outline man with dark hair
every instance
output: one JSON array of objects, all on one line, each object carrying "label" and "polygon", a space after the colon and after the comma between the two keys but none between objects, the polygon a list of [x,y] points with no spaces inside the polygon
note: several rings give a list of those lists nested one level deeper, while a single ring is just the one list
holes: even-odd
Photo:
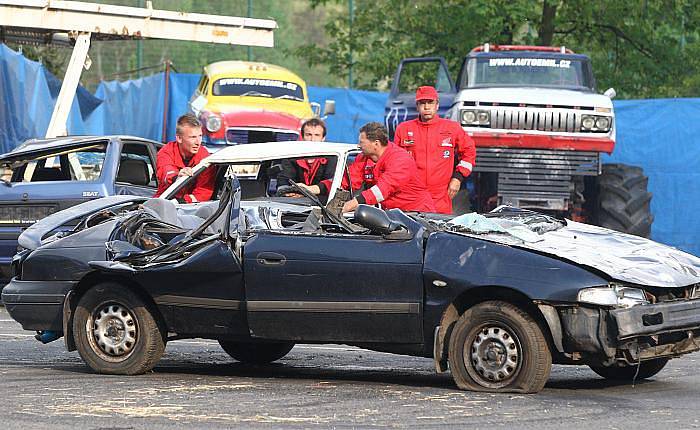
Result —
[{"label": "man with dark hair", "polygon": [[420,86],[416,92],[416,105],[419,116],[415,119],[399,124],[396,130],[394,142],[410,153],[416,163],[420,177],[423,179],[434,200],[437,211],[441,213],[452,214],[452,200],[460,189],[463,180],[470,175],[474,165],[476,152],[474,142],[465,132],[459,123],[446,119],[440,118],[437,113],[439,105],[438,94],[434,87],[428,86]]},{"label": "man with dark hair", "polygon": [[[178,117],[176,131],[176,140],[169,142],[158,151],[156,165],[158,189],[154,197],[159,197],[179,176],[192,176],[194,167],[203,159],[209,155],[208,151],[202,144],[202,129],[200,121],[193,114],[189,113]],[[174,197],[181,203],[190,203],[211,200],[215,183],[215,167],[209,167],[203,172],[189,185],[180,190]]]},{"label": "man with dark hair", "polygon": [[432,198],[423,181],[419,177],[416,163],[406,151],[393,144],[388,142],[388,134],[383,125],[377,122],[370,122],[361,127],[359,137],[359,144],[363,156],[374,162],[374,184],[355,198],[345,203],[341,211],[346,212],[355,210],[359,204],[379,204],[386,209],[397,208],[406,211],[434,212],[435,208]]},{"label": "man with dark hair", "polygon": [[[327,198],[328,190],[325,180],[332,179],[335,172],[337,159],[321,157],[317,158],[288,159],[282,160],[281,165],[282,170],[277,177],[277,187],[290,185],[290,179],[297,183],[309,186],[318,186],[322,202]],[[303,124],[301,130],[302,139],[305,141],[325,141],[327,129],[325,123],[321,120],[317,118],[312,118]],[[287,194],[288,197],[303,197],[299,194]]]}]

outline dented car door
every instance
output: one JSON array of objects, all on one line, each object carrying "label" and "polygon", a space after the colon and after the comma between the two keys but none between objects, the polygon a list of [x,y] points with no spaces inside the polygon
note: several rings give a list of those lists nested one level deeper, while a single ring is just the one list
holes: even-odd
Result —
[{"label": "dented car door", "polygon": [[331,233],[311,234],[271,231],[262,231],[247,241],[244,250],[244,262],[247,314],[252,337],[314,341],[417,343],[422,342],[422,240],[413,236],[407,240],[389,240],[379,236]]}]

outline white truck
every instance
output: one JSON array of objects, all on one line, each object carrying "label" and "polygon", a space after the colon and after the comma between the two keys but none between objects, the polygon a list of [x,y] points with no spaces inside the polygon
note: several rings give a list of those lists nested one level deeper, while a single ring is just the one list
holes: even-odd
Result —
[{"label": "white truck", "polygon": [[386,123],[391,135],[398,123],[416,117],[414,92],[417,85],[435,85],[440,96],[440,115],[458,121],[475,141],[477,157],[469,200],[467,190],[456,197],[455,207],[462,210],[468,206],[480,212],[505,204],[552,213],[645,237],[649,236],[653,217],[650,212],[651,193],[647,191],[647,179],[640,168],[621,164],[601,164],[601,153],[612,153],[615,143],[615,121],[612,100],[616,93],[612,88],[598,95],[589,57],[561,47],[523,46],[503,46],[486,44],[473,49],[465,58],[456,82],[451,79],[444,58],[436,57],[404,59],[399,66],[386,108]]}]

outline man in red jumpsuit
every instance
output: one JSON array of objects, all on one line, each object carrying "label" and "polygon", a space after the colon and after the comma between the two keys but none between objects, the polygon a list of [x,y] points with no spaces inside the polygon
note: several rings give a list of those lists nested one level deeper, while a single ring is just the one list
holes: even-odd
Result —
[{"label": "man in red jumpsuit", "polygon": [[373,175],[373,180],[375,184],[356,197],[344,204],[342,211],[347,212],[355,210],[359,204],[380,204],[385,209],[399,208],[405,211],[435,212],[435,208],[432,198],[418,172],[416,164],[407,152],[389,142],[386,130],[380,123],[371,122],[366,124],[360,129],[359,144],[364,156],[374,162]]},{"label": "man in red jumpsuit", "polygon": [[420,177],[424,181],[434,200],[437,212],[452,214],[452,200],[459,190],[464,179],[472,173],[476,154],[474,142],[465,132],[459,123],[446,119],[440,118],[437,113],[439,105],[437,91],[432,86],[420,86],[416,92],[416,106],[419,114],[418,118],[399,124],[396,130],[394,141],[397,145],[408,151],[416,162]]},{"label": "man in red jumpsuit", "polygon": [[[328,190],[322,183],[326,181],[331,182],[335,173],[337,160],[333,157],[329,158],[323,157],[318,157],[314,158],[284,159],[280,164],[282,169],[277,178],[277,187],[290,185],[290,179],[297,183],[310,186],[319,184],[320,188],[321,201],[324,203],[328,195]],[[325,141],[327,132],[326,124],[318,118],[312,118],[304,123],[301,128],[301,133],[303,141],[315,141],[320,142]],[[288,197],[302,197],[301,194],[294,193],[285,195]]]},{"label": "man in red jumpsuit", "polygon": [[[193,114],[186,114],[178,118],[176,130],[176,140],[168,143],[158,151],[156,165],[158,184],[158,189],[154,197],[159,197],[179,176],[192,176],[194,167],[203,159],[209,155],[208,151],[202,144],[202,130],[200,121]],[[211,200],[215,183],[215,168],[211,166],[201,173],[187,186],[181,189],[173,197],[181,203],[191,203]]]}]

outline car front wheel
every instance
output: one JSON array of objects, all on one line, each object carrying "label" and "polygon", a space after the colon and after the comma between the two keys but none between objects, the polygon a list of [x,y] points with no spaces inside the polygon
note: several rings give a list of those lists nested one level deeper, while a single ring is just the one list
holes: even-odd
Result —
[{"label": "car front wheel", "polygon": [[535,393],[542,390],[550,374],[552,357],[546,339],[539,326],[529,315],[510,303],[498,301],[487,301],[474,306],[463,313],[454,326],[449,340],[449,362],[453,379],[460,388],[473,391]]},{"label": "car front wheel", "polygon": [[219,343],[226,353],[236,360],[243,363],[250,364],[266,364],[277,360],[288,354],[295,345],[293,342],[242,342],[219,340]]},{"label": "car front wheel", "polygon": [[98,373],[126,375],[142,374],[152,369],[162,356],[165,348],[165,341],[162,330],[145,302],[135,293],[126,287],[115,283],[103,283],[95,286],[86,292],[78,303],[73,319],[73,330],[76,347],[80,355],[87,365]]},{"label": "car front wheel", "polygon": [[657,374],[665,367],[668,362],[668,358],[660,358],[642,362],[637,365],[633,365],[621,367],[589,366],[593,371],[606,379],[624,381],[624,380],[631,381],[635,379],[641,380],[649,378]]}]

